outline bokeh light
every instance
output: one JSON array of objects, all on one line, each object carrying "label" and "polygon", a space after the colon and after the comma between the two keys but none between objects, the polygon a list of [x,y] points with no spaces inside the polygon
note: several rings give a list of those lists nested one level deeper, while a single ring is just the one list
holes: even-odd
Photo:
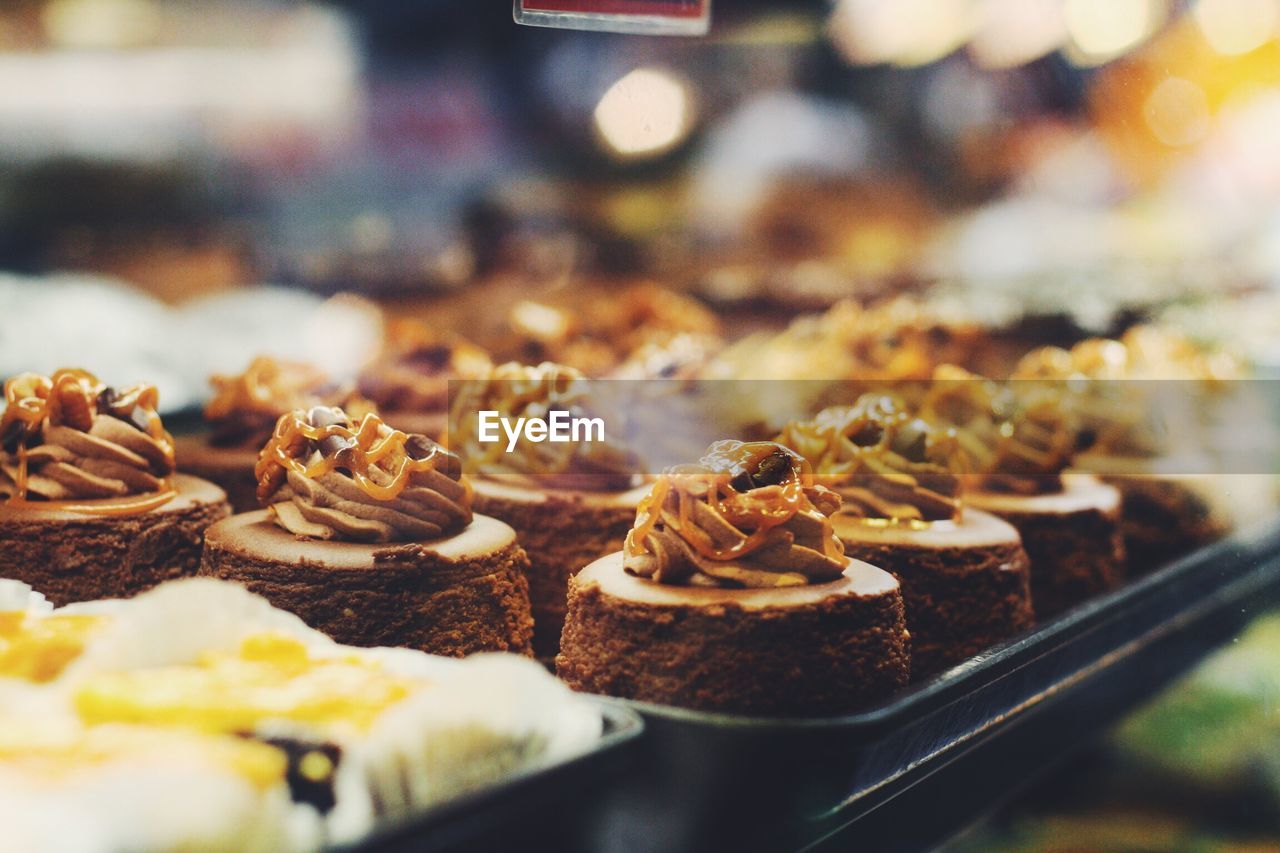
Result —
[{"label": "bokeh light", "polygon": [[1167,13],[1166,4],[1160,0],[1066,0],[1063,10],[1066,26],[1071,42],[1073,60],[1082,65],[1101,64],[1124,54],[1152,34],[1163,22]]},{"label": "bokeh light", "polygon": [[828,30],[833,43],[847,60],[860,66],[889,63],[901,66],[917,66],[933,62],[953,52],[967,42],[975,27],[975,8],[971,0],[843,0],[839,1],[830,19]]},{"label": "bokeh light", "polygon": [[1208,101],[1203,89],[1192,81],[1179,77],[1168,77],[1160,82],[1146,99],[1143,108],[1143,116],[1154,136],[1164,144],[1175,147],[1190,145],[1203,140],[1209,131],[1211,114]]},{"label": "bokeh light", "polygon": [[1239,55],[1256,49],[1275,37],[1280,14],[1280,3],[1275,0],[1199,0],[1193,9],[1192,13],[1203,34],[1213,49],[1224,55]]},{"label": "bokeh light", "polygon": [[658,156],[671,150],[687,137],[694,124],[695,108],[689,84],[673,72],[660,68],[646,67],[633,70],[617,81],[605,92],[594,112],[594,123],[599,136],[611,154],[626,159]]}]

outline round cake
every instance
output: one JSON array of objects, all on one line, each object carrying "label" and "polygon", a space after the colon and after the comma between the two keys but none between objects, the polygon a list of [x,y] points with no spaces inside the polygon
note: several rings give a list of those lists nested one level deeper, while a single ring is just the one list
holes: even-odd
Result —
[{"label": "round cake", "polygon": [[1029,584],[1029,562],[1016,529],[992,515],[961,506],[959,470],[965,463],[963,449],[953,430],[943,429],[910,413],[901,398],[874,393],[861,396],[854,405],[827,408],[811,420],[789,423],[777,440],[807,458],[817,481],[839,493],[843,502],[831,521],[848,555],[888,570],[901,584],[907,623],[912,639],[912,679],[923,680],[1031,627],[1034,621]]},{"label": "round cake", "polygon": [[448,440],[474,478],[474,509],[511,524],[529,558],[529,586],[534,618],[534,652],[540,658],[551,662],[558,649],[564,620],[569,577],[590,562],[621,548],[646,488],[634,486],[637,460],[611,440],[535,444],[522,437],[511,449],[505,442],[481,442],[477,418],[481,411],[495,412],[510,421],[560,410],[582,415],[588,402],[584,375],[571,368],[549,363],[533,366],[508,363],[493,368],[487,377],[460,384],[456,391]]},{"label": "round cake", "polygon": [[306,363],[277,360],[268,356],[259,356],[240,374],[211,376],[210,381],[215,393],[204,409],[204,418],[209,427],[208,434],[181,437],[176,440],[176,460],[180,471],[214,482],[223,489],[234,512],[247,512],[258,508],[255,468],[261,448],[267,443],[280,416],[292,410],[320,405],[335,405],[358,417],[373,407],[355,394],[353,389],[336,384],[322,371]]},{"label": "round cake", "polygon": [[1062,478],[1062,491],[1026,495],[1007,493],[976,491],[967,494],[970,504],[1003,518],[1017,529],[1031,561],[1031,592],[1037,618],[1043,620],[1058,615],[1076,604],[1119,586],[1125,576],[1124,543],[1121,534],[1121,504],[1119,491],[1089,475],[1069,474]]},{"label": "round cake", "polygon": [[668,469],[642,504],[624,551],[601,558],[570,578],[568,608],[556,673],[576,690],[706,711],[765,716],[815,716],[847,713],[886,698],[909,680],[910,651],[899,585],[889,573],[845,556],[826,516],[840,502],[837,495],[813,484],[804,461],[776,443],[718,442],[698,465]]},{"label": "round cake", "polygon": [[207,530],[202,575],[238,582],[343,644],[362,646],[404,646],[456,657],[483,650],[528,653],[531,628],[523,554],[509,525],[479,514],[461,533],[430,543],[367,543],[300,539],[276,524],[265,510],[232,516]]},{"label": "round cake", "polygon": [[283,415],[256,468],[264,510],[233,516],[207,531],[201,574],[238,582],[342,643],[364,646],[407,646],[440,655],[461,656],[484,650],[529,654],[532,628],[526,577],[527,559],[509,525],[471,511],[471,488],[456,457],[425,436],[404,434],[369,413],[357,426],[341,409],[319,407]]},{"label": "round cake", "polygon": [[117,391],[82,370],[59,370],[50,378],[27,373],[6,383],[7,406],[0,422],[0,497],[6,498],[0,505],[0,576],[24,581],[58,605],[76,601],[130,596],[170,579],[196,573],[204,529],[229,513],[224,491],[208,481],[173,473],[173,445],[156,412],[157,394],[152,386],[141,385]]}]

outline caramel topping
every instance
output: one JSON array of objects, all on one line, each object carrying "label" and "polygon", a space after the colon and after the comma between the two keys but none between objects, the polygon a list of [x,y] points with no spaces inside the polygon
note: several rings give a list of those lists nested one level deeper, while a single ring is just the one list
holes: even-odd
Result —
[{"label": "caramel topping", "polygon": [[933,422],[956,426],[956,437],[980,488],[1027,494],[1055,492],[1061,490],[1061,473],[1070,465],[1076,449],[1078,427],[1062,397],[1063,388],[1043,383],[1020,383],[1013,386],[1002,385],[948,364],[939,368],[921,403],[920,415]]},{"label": "caramel topping", "polygon": [[[23,374],[5,383],[6,408],[0,422],[0,486],[6,478],[11,484],[8,500],[14,504],[38,503],[40,507],[101,515],[127,515],[150,511],[172,499],[176,493],[166,479],[175,470],[173,442],[157,413],[158,393],[154,386],[141,384],[119,391],[108,386],[83,369],[61,369],[49,377],[31,373]],[[81,503],[86,498],[120,498],[141,493],[146,497]],[[34,493],[42,500],[31,500]]]},{"label": "caramel topping", "polygon": [[[311,481],[340,468],[349,472],[350,477],[369,498],[381,501],[395,500],[405,490],[414,474],[435,471],[452,456],[441,445],[423,440],[410,448],[411,436],[401,431],[387,428],[376,414],[366,414],[355,428],[341,410],[318,407],[308,412],[294,411],[281,416],[271,439],[263,449],[255,469],[259,501],[266,504],[283,483],[289,470]],[[390,481],[379,485],[370,472],[385,461],[390,463]],[[307,463],[315,450],[319,450],[319,456]]]},{"label": "caramel topping", "polygon": [[799,585],[832,580],[842,573],[845,563],[842,547],[826,517],[840,504],[838,496],[815,483],[808,462],[783,446],[770,442],[722,441],[712,445],[699,464],[669,467],[638,506],[636,523],[626,538],[624,553],[628,571],[662,582],[759,587]]},{"label": "caramel topping", "polygon": [[954,428],[939,428],[909,413],[901,400],[885,394],[865,394],[852,406],[827,408],[810,421],[791,422],[775,440],[800,454],[811,464],[817,481],[839,492],[843,499],[840,514],[872,520],[886,520],[892,523],[921,524],[960,517],[959,474],[968,465]]},{"label": "caramel topping", "polygon": [[306,363],[278,360],[268,356],[259,356],[254,359],[243,373],[236,375],[215,375],[209,379],[216,392],[205,408],[204,417],[213,425],[212,444],[219,446],[241,446],[259,448],[268,439],[279,416],[286,412],[321,405],[338,405],[358,416],[373,410],[373,405],[357,395],[352,387],[336,384],[322,371]]}]

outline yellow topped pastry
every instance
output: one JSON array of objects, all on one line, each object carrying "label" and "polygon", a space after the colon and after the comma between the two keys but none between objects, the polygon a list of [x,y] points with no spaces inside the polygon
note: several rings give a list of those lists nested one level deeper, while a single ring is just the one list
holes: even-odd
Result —
[{"label": "yellow topped pastry", "polygon": [[18,678],[35,682],[48,682],[58,677],[67,665],[80,655],[92,635],[107,621],[107,617],[84,614],[52,614],[43,616],[24,612],[0,612],[0,677]]},{"label": "yellow topped pastry", "polygon": [[207,652],[196,663],[96,675],[79,684],[74,695],[75,708],[86,723],[99,724],[111,722],[171,726],[227,733],[255,731],[261,724],[279,720],[300,723],[326,733],[367,730],[381,713],[426,686],[426,682],[393,675],[371,661],[361,657],[316,658],[301,642],[284,634],[265,632],[250,635],[236,652]]}]

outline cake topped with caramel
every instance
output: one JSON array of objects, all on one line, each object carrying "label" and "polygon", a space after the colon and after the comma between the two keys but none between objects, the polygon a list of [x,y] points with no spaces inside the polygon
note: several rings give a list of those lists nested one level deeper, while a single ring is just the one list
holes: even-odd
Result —
[{"label": "cake topped with caramel", "polygon": [[[173,443],[157,412],[158,394],[154,386],[141,384],[122,389],[112,388],[85,370],[62,369],[49,376],[30,373],[19,375],[4,384],[6,407],[0,419],[0,495],[15,501],[74,502],[127,499],[110,505],[101,504],[102,512],[141,512],[167,501],[174,494],[168,478],[175,472]],[[126,500],[144,495],[145,500]]]},{"label": "cake topped with caramel", "polygon": [[840,578],[847,564],[843,547],[833,531],[829,517],[840,507],[840,496],[815,482],[810,465],[795,452],[773,442],[720,441],[712,445],[698,463],[667,468],[638,507],[636,522],[624,545],[624,566],[629,573],[665,584],[718,587],[763,588],[825,583]]},{"label": "cake topped with caramel", "polygon": [[548,362],[533,366],[512,362],[495,367],[485,379],[461,383],[450,414],[449,445],[462,457],[467,473],[526,487],[547,487],[589,491],[621,491],[631,488],[639,467],[638,458],[607,432],[602,440],[534,443],[523,439],[508,453],[506,441],[480,442],[479,412],[490,411],[511,422],[521,419],[547,419],[552,412],[565,412],[571,419],[591,416],[590,383],[580,371],[567,366]]},{"label": "cake topped with caramel", "polygon": [[278,525],[300,537],[368,542],[410,542],[434,539],[453,534],[472,522],[471,489],[457,457],[426,436],[412,435],[390,428],[376,414],[367,414],[358,423],[339,408],[315,407],[309,410],[296,410],[281,416],[270,440],[262,450],[256,469],[259,501],[267,507]]},{"label": "cake topped with caramel", "polygon": [[919,406],[921,416],[932,422],[956,427],[956,438],[971,470],[975,488],[1020,494],[1044,494],[1062,490],[1062,473],[1069,467],[1077,450],[1078,424],[1065,403],[1061,383],[999,383],[950,365],[939,367]]},{"label": "cake topped with caramel", "polygon": [[255,357],[243,373],[232,375],[214,375],[209,379],[215,393],[205,407],[204,414],[212,429],[210,443],[217,447],[250,447],[256,450],[268,440],[279,417],[288,411],[320,405],[337,405],[358,416],[372,409],[372,404],[360,398],[352,387],[336,383],[321,370],[305,362],[279,360],[266,355]]},{"label": "cake topped with caramel", "polygon": [[414,318],[396,318],[388,323],[383,351],[360,375],[359,390],[383,411],[444,412],[449,406],[448,381],[482,377],[492,368],[492,361],[488,353],[461,336]]},{"label": "cake topped with caramel", "polygon": [[789,423],[776,440],[805,458],[811,466],[816,481],[838,492],[844,500],[838,514],[877,523],[923,524],[960,518],[960,475],[967,463],[955,427],[937,426],[909,412],[903,401],[889,394],[864,394],[852,406],[829,407],[810,420]]}]

